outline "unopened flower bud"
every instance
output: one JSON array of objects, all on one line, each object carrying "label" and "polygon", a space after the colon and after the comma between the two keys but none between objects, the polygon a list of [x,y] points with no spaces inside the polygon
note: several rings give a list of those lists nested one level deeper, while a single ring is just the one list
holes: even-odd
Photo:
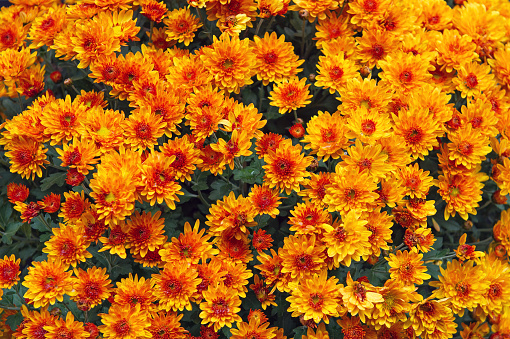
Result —
[{"label": "unopened flower bud", "polygon": [[68,78],[64,80],[64,85],[68,86],[72,86],[73,84],[73,80],[70,78]]},{"label": "unopened flower bud", "polygon": [[497,204],[505,204],[507,203],[507,199],[506,196],[501,195],[501,189],[500,191],[499,189],[495,191],[492,196],[492,201],[496,203]]},{"label": "unopened flower bud", "polygon": [[469,220],[467,220],[463,223],[463,227],[465,230],[469,230],[472,229],[473,225],[473,222]]},{"label": "unopened flower bud", "polygon": [[360,73],[363,78],[366,78],[370,76],[371,74],[371,69],[369,67],[365,65],[366,66],[362,66],[360,70]]},{"label": "unopened flower bud", "polygon": [[501,245],[503,244],[499,244],[495,247],[494,251],[497,257],[501,258],[505,256],[506,255],[506,251],[505,246]]},{"label": "unopened flower bud", "polygon": [[299,11],[299,17],[303,20],[307,20],[309,17],[309,12],[307,10],[303,9]]},{"label": "unopened flower bud", "polygon": [[55,308],[53,308],[50,312],[50,313],[52,316],[56,316],[59,317],[62,313],[61,309],[57,307]]},{"label": "unopened flower bud", "polygon": [[316,79],[316,75],[314,73],[310,73],[308,77],[310,82],[315,82]]}]

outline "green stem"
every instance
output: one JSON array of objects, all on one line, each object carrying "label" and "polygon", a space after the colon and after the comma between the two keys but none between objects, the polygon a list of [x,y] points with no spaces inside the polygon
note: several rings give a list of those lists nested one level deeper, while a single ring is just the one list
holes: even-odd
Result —
[{"label": "green stem", "polygon": [[23,108],[22,99],[20,94],[18,93],[20,92],[17,92],[18,100],[19,105],[21,110],[20,113],[23,112],[24,109]]},{"label": "green stem", "polygon": [[39,214],[38,216],[41,221],[49,231],[52,231],[52,228],[51,227],[44,218],[42,214]]},{"label": "green stem", "polygon": [[262,35],[266,35],[265,34],[270,27],[271,27],[275,20],[275,16],[272,16],[267,26],[266,26]]},{"label": "green stem", "polygon": [[203,196],[201,191],[200,190],[196,193],[198,193],[198,196],[201,201],[208,207],[212,206],[211,205],[211,204],[207,202]]},{"label": "green stem", "polygon": [[301,51],[300,55],[302,56],[304,55],[305,45],[305,35],[306,21],[308,20],[304,19],[303,18],[302,31],[302,36],[301,47]]},{"label": "green stem", "polygon": [[154,23],[151,19],[150,24],[150,26],[149,39],[152,44],[153,29],[154,27]]},{"label": "green stem", "polygon": [[296,124],[297,122],[298,124],[299,120],[297,114],[297,110],[295,109],[294,108],[293,112]]}]

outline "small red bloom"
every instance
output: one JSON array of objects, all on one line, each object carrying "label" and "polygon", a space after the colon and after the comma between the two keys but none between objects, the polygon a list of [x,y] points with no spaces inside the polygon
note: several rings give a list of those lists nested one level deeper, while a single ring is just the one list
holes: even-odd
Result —
[{"label": "small red bloom", "polygon": [[14,204],[17,202],[23,202],[27,199],[29,194],[29,190],[25,185],[13,183],[9,183],[7,187],[7,195],[10,202]]},{"label": "small red bloom", "polygon": [[273,240],[270,234],[266,234],[266,230],[259,229],[258,231],[254,232],[252,242],[253,247],[258,251],[263,251],[268,249],[272,247],[272,244]]},{"label": "small red bloom", "polygon": [[289,131],[292,136],[296,138],[300,138],[304,136],[305,130],[302,124],[300,123],[296,123],[291,127]]},{"label": "small red bloom", "polygon": [[81,184],[85,178],[86,177],[82,174],[78,172],[76,168],[70,168],[67,172],[66,183],[72,186],[77,186]]},{"label": "small red bloom", "polygon": [[53,213],[57,212],[60,208],[61,198],[59,194],[56,194],[52,193],[50,194],[45,196],[41,201],[37,202],[40,207],[46,212],[49,213]]},{"label": "small red bloom", "polygon": [[61,72],[57,71],[55,71],[50,74],[50,76],[51,80],[56,84],[60,83],[62,80],[62,76]]}]

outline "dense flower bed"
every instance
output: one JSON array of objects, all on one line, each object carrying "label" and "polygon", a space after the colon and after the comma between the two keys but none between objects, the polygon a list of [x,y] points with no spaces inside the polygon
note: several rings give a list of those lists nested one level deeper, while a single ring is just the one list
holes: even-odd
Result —
[{"label": "dense flower bed", "polygon": [[256,0],[68,0],[14,0],[0,11],[0,146],[0,333],[6,338],[247,338],[266,339],[301,338],[391,339],[435,338],[510,338],[510,212],[506,211],[510,182],[510,4],[505,0],[423,0]]}]

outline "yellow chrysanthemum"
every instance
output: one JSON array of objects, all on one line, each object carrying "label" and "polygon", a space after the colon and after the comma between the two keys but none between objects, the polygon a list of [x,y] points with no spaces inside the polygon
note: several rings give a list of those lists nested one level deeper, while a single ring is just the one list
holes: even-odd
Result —
[{"label": "yellow chrysanthemum", "polygon": [[317,115],[311,118],[306,127],[306,133],[302,141],[305,145],[305,149],[311,149],[311,154],[316,154],[318,158],[326,161],[330,158],[337,159],[345,152],[342,150],[348,146],[348,139],[347,135],[348,131],[344,120],[338,112],[332,113],[319,111]]},{"label": "yellow chrysanthemum", "polygon": [[385,302],[382,296],[374,286],[367,282],[358,281],[354,281],[351,276],[350,272],[347,272],[346,286],[339,289],[342,299],[344,305],[352,316],[358,315],[364,323],[366,317],[369,317],[376,303]]},{"label": "yellow chrysanthemum", "polygon": [[422,261],[423,255],[418,253],[414,248],[414,250],[401,252],[399,249],[395,254],[391,253],[386,259],[390,267],[390,278],[397,281],[401,284],[405,286],[414,284],[421,285],[423,281],[431,278],[430,274],[424,273],[428,270],[423,264],[424,262]]},{"label": "yellow chrysanthemum", "polygon": [[328,279],[327,274],[327,270],[323,270],[319,274],[313,273],[309,279],[303,279],[295,283],[291,283],[291,296],[285,299],[290,302],[289,312],[292,312],[292,317],[303,316],[304,321],[312,320],[318,323],[323,319],[325,323],[329,323],[329,317],[334,316],[338,316],[338,312],[337,308],[340,301],[340,294],[338,291],[339,285],[337,285],[338,279],[332,277]]},{"label": "yellow chrysanthemum", "polygon": [[338,53],[340,54],[335,54],[323,56],[319,56],[319,61],[317,65],[317,73],[315,86],[320,87],[329,88],[330,95],[336,91],[340,91],[345,87],[346,83],[354,78],[358,78],[359,76],[358,69],[355,64],[355,62],[350,59],[344,59],[344,53]]},{"label": "yellow chrysanthemum", "polygon": [[286,238],[280,254],[282,261],[281,272],[290,274],[292,280],[297,281],[310,278],[313,273],[320,273],[326,266],[324,249],[325,251],[325,246],[313,235],[309,236],[303,235],[295,236],[291,235]]},{"label": "yellow chrysanthemum", "polygon": [[[374,145],[378,141],[386,137],[391,135],[390,131],[393,126],[388,114],[381,113],[373,110],[369,110],[362,106],[354,112],[350,114],[346,121],[346,126],[351,131],[347,134],[350,140],[354,138],[370,145]],[[391,161],[389,161],[389,162],[391,166]]]},{"label": "yellow chrysanthemum", "polygon": [[87,107],[83,104],[74,99],[71,103],[71,98],[68,94],[65,99],[58,99],[48,104],[44,109],[41,118],[41,123],[45,128],[45,133],[51,137],[51,145],[56,145],[65,142],[70,142],[74,137],[78,137],[80,124],[87,114]]},{"label": "yellow chrysanthemum", "polygon": [[149,314],[145,311],[141,311],[141,307],[138,303],[133,307],[126,305],[113,304],[109,309],[107,314],[101,313],[99,315],[103,324],[98,327],[104,338],[126,339],[151,338],[152,334],[148,330],[149,325],[150,327]]},{"label": "yellow chrysanthemum", "polygon": [[482,92],[484,92],[495,85],[493,79],[494,75],[490,73],[492,68],[486,64],[479,64],[478,62],[464,63],[460,68],[457,69],[457,77],[453,78],[453,83],[456,84],[456,89],[461,92],[463,98],[467,97],[478,96]]},{"label": "yellow chrysanthemum", "polygon": [[432,76],[429,72],[431,67],[428,61],[419,55],[415,56],[411,53],[405,54],[400,52],[393,55],[389,55],[385,60],[379,62],[382,71],[379,75],[381,79],[381,86],[386,86],[397,91],[408,93],[417,89],[429,81]]},{"label": "yellow chrysanthemum", "polygon": [[67,269],[71,265],[74,267],[81,262],[85,262],[87,258],[92,258],[92,254],[87,251],[89,244],[81,234],[84,231],[74,227],[61,224],[59,228],[52,228],[53,234],[49,240],[45,242],[45,247],[42,251],[48,254],[48,259],[54,261],[60,260],[64,268]]},{"label": "yellow chrysanthemum", "polygon": [[192,42],[196,31],[204,25],[200,21],[200,19],[192,15],[189,8],[181,8],[170,11],[167,18],[163,21],[167,27],[166,32],[167,40],[175,40],[179,42],[183,42],[187,46]]},{"label": "yellow chrysanthemum", "polygon": [[348,172],[353,171],[354,173],[358,172],[360,173],[364,171],[368,172],[370,177],[376,179],[384,178],[387,172],[391,171],[391,167],[386,162],[388,157],[386,153],[382,152],[382,148],[381,145],[368,145],[364,146],[361,141],[357,139],[354,146],[349,147],[347,150],[348,154],[341,157],[343,161],[339,163],[339,166],[343,167],[343,170]]},{"label": "yellow chrysanthemum", "polygon": [[207,290],[203,291],[204,301],[199,306],[202,311],[199,316],[202,318],[202,324],[211,324],[208,326],[213,326],[215,332],[223,327],[226,326],[230,328],[233,322],[241,322],[242,320],[238,313],[241,309],[241,301],[239,297],[235,292],[228,288],[221,282],[218,286],[209,286]]},{"label": "yellow chrysanthemum", "polygon": [[47,151],[43,144],[32,139],[27,139],[21,138],[11,142],[4,148],[8,151],[4,155],[10,159],[10,169],[11,173],[16,173],[20,174],[22,178],[30,178],[34,181],[35,176],[42,177],[42,169],[44,165],[49,163],[46,153]]}]

